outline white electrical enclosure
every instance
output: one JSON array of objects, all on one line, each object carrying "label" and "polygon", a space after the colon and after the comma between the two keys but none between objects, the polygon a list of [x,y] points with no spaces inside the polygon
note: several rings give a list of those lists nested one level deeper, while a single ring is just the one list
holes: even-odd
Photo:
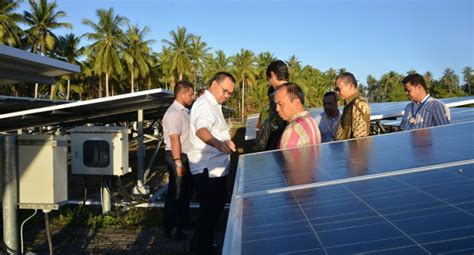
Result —
[{"label": "white electrical enclosure", "polygon": [[119,176],[130,172],[129,168],[128,145],[128,129],[124,127],[95,126],[88,127],[84,126],[75,128],[70,130],[71,138],[72,174],[104,175],[115,175]]},{"label": "white electrical enclosure", "polygon": [[31,209],[56,209],[67,202],[68,197],[67,182],[68,184],[67,163],[67,149],[68,143],[67,136],[39,135],[18,135],[19,181],[19,207]]}]

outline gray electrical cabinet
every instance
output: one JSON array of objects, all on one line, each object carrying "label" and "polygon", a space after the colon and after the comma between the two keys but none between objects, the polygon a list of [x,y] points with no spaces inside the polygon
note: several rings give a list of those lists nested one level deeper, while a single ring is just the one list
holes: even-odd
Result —
[{"label": "gray electrical cabinet", "polygon": [[19,170],[19,207],[27,209],[57,209],[62,205],[66,203],[68,199],[68,193],[67,186],[68,180],[67,175],[67,160],[68,136],[38,135],[18,135],[18,156],[19,160],[18,164]]},{"label": "gray electrical cabinet", "polygon": [[70,130],[71,141],[72,173],[77,174],[102,175],[113,175],[120,176],[130,172],[129,166],[128,141],[128,130],[126,127],[104,126],[85,126],[75,128]]}]

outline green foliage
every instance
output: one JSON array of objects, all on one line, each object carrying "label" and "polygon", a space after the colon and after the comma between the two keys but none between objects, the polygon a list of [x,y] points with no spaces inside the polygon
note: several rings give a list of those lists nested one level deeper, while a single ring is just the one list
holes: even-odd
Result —
[{"label": "green foliage", "polygon": [[[0,43],[12,45],[55,57],[81,66],[81,73],[64,77],[58,80],[54,87],[39,84],[39,97],[69,98],[73,100],[86,100],[101,97],[104,90],[108,94],[119,94],[146,88],[160,87],[172,90],[176,80],[187,79],[194,83],[197,88],[207,87],[210,79],[216,72],[225,71],[233,73],[237,80],[235,95],[227,102],[227,106],[234,109],[233,116],[237,117],[260,112],[269,105],[267,93],[269,86],[266,75],[266,69],[269,63],[277,58],[269,51],[257,53],[244,48],[234,55],[228,56],[221,49],[211,53],[211,48],[201,36],[190,33],[185,26],[169,32],[169,38],[161,40],[164,44],[160,52],[153,52],[150,46],[154,41],[146,39],[146,34],[151,31],[145,26],[141,29],[130,24],[127,18],[115,13],[113,8],[96,10],[96,22],[87,18],[82,21],[91,30],[83,35],[68,34],[57,37],[53,31],[58,28],[72,28],[68,22],[60,22],[67,14],[60,10],[56,2],[44,0],[29,0],[29,8],[23,13],[18,13],[18,1],[0,0]],[[321,107],[323,94],[333,89],[336,75],[346,70],[346,68],[321,70],[309,65],[303,66],[296,55],[292,55],[287,61],[290,73],[290,81],[297,83],[304,89],[306,107]],[[472,67],[465,67],[460,77],[450,68],[445,69],[441,78],[437,81],[429,71],[424,74],[428,90],[433,96],[438,98],[471,95],[474,88],[474,76]],[[363,94],[372,102],[381,102],[407,100],[401,81],[406,74],[389,71],[377,79],[370,75],[360,82]],[[30,84],[19,84],[0,87],[0,94],[16,96],[32,96],[35,92]],[[99,217],[91,220],[91,224],[115,224],[112,219]],[[80,40],[84,36],[92,42],[80,49]],[[27,26],[24,32],[18,25],[21,21]],[[127,24],[129,29],[124,33],[123,29]],[[413,73],[417,70],[410,70],[406,73]]]}]

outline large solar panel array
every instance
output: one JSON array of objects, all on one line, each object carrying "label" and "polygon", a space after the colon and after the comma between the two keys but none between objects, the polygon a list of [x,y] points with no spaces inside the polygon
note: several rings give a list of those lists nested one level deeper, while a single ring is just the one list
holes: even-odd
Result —
[{"label": "large solar panel array", "polygon": [[224,254],[343,254],[352,253],[375,254],[434,254],[443,253],[472,254],[474,250],[474,133],[474,121],[438,127],[305,147],[245,155],[240,158],[225,241]]}]

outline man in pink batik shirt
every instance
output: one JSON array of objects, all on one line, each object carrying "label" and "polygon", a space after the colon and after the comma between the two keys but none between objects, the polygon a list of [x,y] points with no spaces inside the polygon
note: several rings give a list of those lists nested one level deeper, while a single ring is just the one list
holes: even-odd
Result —
[{"label": "man in pink batik shirt", "polygon": [[275,102],[277,106],[277,111],[282,119],[288,122],[288,123],[282,135],[278,148],[282,149],[303,146],[307,145],[318,144],[321,142],[321,135],[317,124],[308,111],[305,111],[304,106],[304,94],[300,86],[294,83],[285,83],[278,88],[275,94]]}]

